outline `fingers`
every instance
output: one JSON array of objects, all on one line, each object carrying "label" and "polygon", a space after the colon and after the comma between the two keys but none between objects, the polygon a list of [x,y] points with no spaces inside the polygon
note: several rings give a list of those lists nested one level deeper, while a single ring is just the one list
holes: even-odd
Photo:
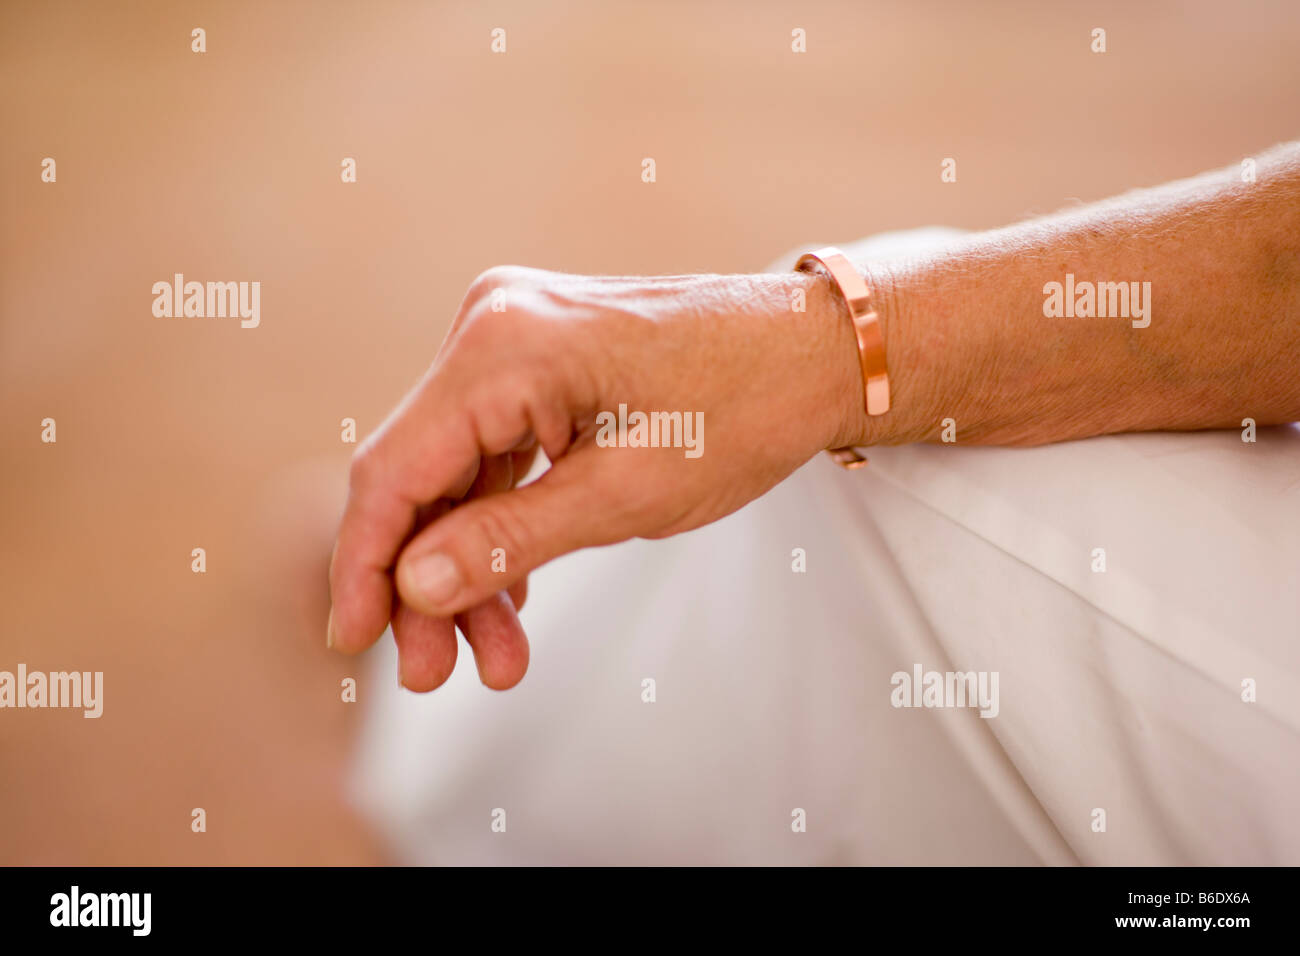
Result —
[{"label": "fingers", "polygon": [[470,498],[484,497],[507,490],[513,485],[513,456],[509,454],[500,454],[482,458],[476,475],[468,494],[459,497]]},{"label": "fingers", "polygon": [[[463,399],[465,384],[452,375],[440,377],[435,367],[354,457],[349,496],[331,565],[332,608],[327,643],[349,654],[364,650],[382,634],[391,614],[393,561],[413,528],[418,506],[445,497],[460,497],[465,491],[464,479],[479,470],[480,454],[507,460],[532,436],[554,457],[561,454],[571,437],[569,416],[561,403],[541,401],[521,376],[494,392],[480,391],[478,401]],[[483,592],[482,599],[512,581]]]},{"label": "fingers", "polygon": [[507,590],[516,611],[522,611],[528,595],[528,580],[525,575],[511,585]]},{"label": "fingers", "polygon": [[[467,497],[471,499],[499,493],[511,489],[517,480],[527,473],[536,451],[535,443],[530,450],[485,458],[482,463],[479,472]],[[508,592],[515,611],[522,610],[527,594],[527,583],[525,578],[510,587]],[[519,464],[523,465],[523,469],[517,470]]]},{"label": "fingers", "polygon": [[[526,475],[537,452],[537,447],[534,442],[528,449],[484,459],[468,498],[483,497],[509,490],[520,479]],[[509,586],[508,591],[514,611],[522,610],[527,597],[527,580],[525,576]],[[466,631],[468,641],[472,636],[463,624],[461,629]]]},{"label": "fingers", "polygon": [[[399,600],[393,614],[392,625],[399,656],[399,685],[413,691],[428,692],[442,685],[453,672],[457,657],[456,623],[460,625],[474,653],[481,680],[493,689],[505,689],[519,682],[526,670],[528,659],[527,639],[516,613],[526,597],[526,579],[512,586],[508,599],[499,593],[455,619],[425,615]],[[513,456],[508,454],[483,459],[468,491],[468,497],[487,496],[510,488],[514,482]],[[417,524],[422,527],[446,513],[451,503],[445,500],[418,509]],[[457,490],[464,493],[468,477]]]},{"label": "fingers", "polygon": [[608,497],[601,490],[605,483],[597,470],[610,458],[582,453],[566,456],[537,481],[509,492],[466,502],[426,527],[408,543],[398,560],[395,579],[403,601],[429,615],[458,614],[523,579],[528,572],[553,558],[578,548],[621,541],[634,534],[630,513],[595,506]]},{"label": "fingers", "polygon": [[330,576],[332,605],[327,644],[346,653],[357,653],[374,643],[387,627],[393,608],[391,568],[401,546],[414,527],[419,505],[436,500],[463,481],[477,464],[478,450],[471,431],[453,417],[430,416],[419,427],[431,434],[420,441],[407,435],[414,427],[406,411],[401,411],[357,453],[353,463],[349,494],[331,563]]},{"label": "fingers", "polygon": [[458,649],[454,622],[450,619],[424,615],[404,604],[399,604],[392,617],[392,627],[399,654],[398,673],[399,685],[414,691],[430,691],[442,685],[452,673],[457,659]]},{"label": "fingers", "polygon": [[[539,444],[559,454],[570,439],[570,423],[562,403],[543,402],[528,388],[535,380],[519,375],[511,376],[509,387],[477,388],[477,399],[467,395],[473,362],[466,358],[464,374],[433,368],[354,458],[348,498],[330,566],[332,604],[326,644],[349,654],[363,650],[377,639],[394,615],[393,568],[404,543],[419,526],[422,510],[441,499],[486,499],[514,484],[516,459],[523,475],[532,462]],[[514,576],[479,595],[482,601],[519,580]],[[470,605],[457,605],[455,612],[466,611]],[[408,623],[408,631],[427,627]]]},{"label": "fingers", "polygon": [[498,592],[455,618],[472,649],[481,682],[491,689],[504,690],[514,686],[523,678],[529,664],[529,644],[510,598],[503,592]]},{"label": "fingers", "polygon": [[513,484],[521,483],[528,475],[532,468],[540,448],[534,441],[522,450],[512,451],[510,455],[512,460]]}]

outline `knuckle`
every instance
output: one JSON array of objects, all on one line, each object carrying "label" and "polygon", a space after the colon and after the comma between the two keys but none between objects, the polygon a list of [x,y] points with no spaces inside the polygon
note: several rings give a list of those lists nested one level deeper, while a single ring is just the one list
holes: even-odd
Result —
[{"label": "knuckle", "polygon": [[539,409],[547,406],[547,371],[534,363],[522,363],[518,365],[496,370],[476,383],[469,402],[481,446],[488,454],[498,454],[513,448],[532,430],[537,427]]},{"label": "knuckle", "polygon": [[489,297],[497,290],[507,289],[521,278],[522,269],[516,266],[504,265],[496,265],[482,272],[472,281],[466,297],[467,303],[477,303]]},{"label": "knuckle", "polygon": [[[518,301],[519,297],[494,299],[495,292],[469,307],[461,320],[460,340],[458,347],[489,350],[494,358],[503,358],[525,352],[533,338],[528,331],[531,326],[531,314],[527,307]],[[505,307],[494,307],[494,302]]]}]

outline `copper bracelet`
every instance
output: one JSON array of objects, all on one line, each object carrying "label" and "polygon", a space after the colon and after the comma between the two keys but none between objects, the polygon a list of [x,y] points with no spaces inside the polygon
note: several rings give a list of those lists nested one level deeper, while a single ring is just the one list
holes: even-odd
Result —
[{"label": "copper bracelet", "polygon": [[[825,271],[848,305],[857,339],[864,387],[864,403],[868,415],[878,416],[888,412],[890,405],[890,390],[883,337],[877,315],[871,305],[871,294],[864,278],[841,251],[833,246],[802,255],[795,266],[795,270],[804,272]],[[868,461],[851,446],[827,450],[836,462],[846,468],[859,468]]]}]

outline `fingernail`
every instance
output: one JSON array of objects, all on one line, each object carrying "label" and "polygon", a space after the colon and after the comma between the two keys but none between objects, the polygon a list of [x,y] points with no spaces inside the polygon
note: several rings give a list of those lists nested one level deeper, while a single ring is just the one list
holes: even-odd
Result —
[{"label": "fingernail", "polygon": [[333,610],[331,606],[327,623],[327,641],[326,643],[327,649],[332,649],[335,643],[335,635]]},{"label": "fingernail", "polygon": [[445,554],[434,553],[412,561],[408,571],[408,578],[416,590],[432,604],[441,605],[453,598],[461,587],[461,581],[458,569],[453,560]]}]

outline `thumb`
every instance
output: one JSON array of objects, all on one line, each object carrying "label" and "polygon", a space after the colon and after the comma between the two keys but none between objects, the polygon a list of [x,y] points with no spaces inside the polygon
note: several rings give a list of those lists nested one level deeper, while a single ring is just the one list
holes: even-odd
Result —
[{"label": "thumb", "polygon": [[602,496],[593,469],[603,465],[602,456],[579,453],[563,457],[538,480],[508,492],[477,498],[455,507],[417,534],[403,549],[396,566],[395,581],[402,600],[427,615],[446,616],[465,611],[523,579],[529,572],[558,556],[580,548],[617,542],[632,536],[631,516],[626,509],[601,508]]}]

